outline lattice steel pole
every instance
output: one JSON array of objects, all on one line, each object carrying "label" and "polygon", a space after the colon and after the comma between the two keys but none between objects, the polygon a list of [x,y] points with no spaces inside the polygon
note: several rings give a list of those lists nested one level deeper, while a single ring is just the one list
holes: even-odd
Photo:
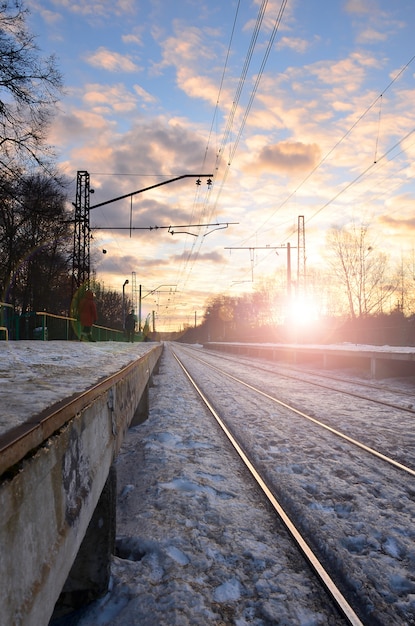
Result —
[{"label": "lattice steel pole", "polygon": [[77,178],[74,226],[73,253],[72,290],[72,296],[83,284],[89,289],[90,277],[90,240],[91,236],[90,227],[90,177],[88,171],[77,171]]}]

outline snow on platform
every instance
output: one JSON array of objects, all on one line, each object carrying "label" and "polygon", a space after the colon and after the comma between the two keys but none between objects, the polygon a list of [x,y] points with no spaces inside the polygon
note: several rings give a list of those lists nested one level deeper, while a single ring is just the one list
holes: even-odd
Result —
[{"label": "snow on platform", "polygon": [[217,345],[218,346],[232,346],[244,348],[253,348],[297,350],[310,351],[346,353],[349,352],[365,354],[376,354],[380,356],[396,355],[401,354],[411,358],[410,355],[415,359],[415,346],[398,346],[382,345],[360,344],[351,343],[347,342],[339,344],[293,344],[271,343],[239,342],[212,342],[205,343],[206,347]]},{"label": "snow on platform", "polygon": [[348,343],[338,344],[283,344],[261,343],[215,342],[204,343],[205,348],[219,351],[284,361],[298,364],[312,361],[326,369],[341,367],[353,367],[366,370],[372,378],[383,378],[401,376],[415,376],[415,348],[411,346],[391,346],[387,345],[379,346]]},{"label": "snow on platform", "polygon": [[[57,402],[87,389],[104,377],[112,375],[153,348],[154,343],[97,342],[93,343],[58,341],[0,341],[0,434],[25,422],[29,418]],[[260,350],[286,350],[340,354],[352,353],[357,355],[399,358],[410,361],[415,361],[415,347],[381,346],[354,344],[312,345],[284,344],[228,343],[212,342],[205,346],[227,350],[246,351],[250,348]]]},{"label": "snow on platform", "polygon": [[114,374],[133,361],[139,358],[154,347],[155,343],[98,342],[94,343],[61,341],[0,341],[0,434],[4,434],[10,429],[23,423],[33,416],[57,402],[84,391],[95,384],[101,379]]}]

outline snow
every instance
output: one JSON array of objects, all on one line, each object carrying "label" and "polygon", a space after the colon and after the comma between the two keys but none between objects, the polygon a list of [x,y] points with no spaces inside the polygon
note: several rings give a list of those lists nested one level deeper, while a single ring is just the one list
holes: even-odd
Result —
[{"label": "snow", "polygon": [[[214,404],[220,414],[225,414],[236,436],[241,437],[255,463],[259,464],[281,496],[292,517],[311,540],[311,545],[318,550],[356,591],[369,621],[379,619],[380,624],[415,624],[415,548],[413,478],[370,457],[324,431],[286,411],[283,405],[279,408],[263,399],[242,392],[241,387],[224,378],[223,372],[212,372],[203,362],[211,362],[234,376],[249,380],[254,386],[318,417],[333,427],[415,469],[415,437],[413,427],[413,413],[372,403],[362,397],[351,398],[327,389],[307,385],[307,379],[317,379],[301,367],[301,378],[286,379],[288,366],[255,359],[255,368],[252,359],[214,354],[202,354],[203,364],[195,365],[181,352],[182,357],[207,394],[214,394]],[[361,393],[390,401],[393,396],[397,405],[405,406],[407,394],[413,395],[413,382],[402,381],[382,381],[382,389],[367,384]],[[354,382],[342,383],[341,388],[354,392],[360,381],[356,377]],[[396,401],[398,391],[403,400]]]},{"label": "snow", "polygon": [[[150,392],[150,418],[129,431],[116,463],[118,477],[117,542],[108,594],[72,617],[66,624],[82,626],[246,625],[337,626],[341,623],[289,541],[285,531],[272,512],[258,498],[258,492],[227,447],[219,427],[214,425],[167,349]],[[252,429],[249,436],[280,474],[281,484],[291,490],[295,481],[302,495],[298,515],[304,525],[318,524],[327,549],[333,549],[334,559],[340,558],[342,549],[354,556],[361,568],[370,567],[368,580],[388,605],[396,608],[397,616],[408,615],[408,621],[387,615],[381,624],[405,626],[414,623],[415,609],[413,491],[409,486],[405,496],[392,480],[395,470],[385,470],[381,476],[374,465],[358,472],[357,454],[350,457],[350,468],[343,468],[337,453],[329,456],[330,471],[319,479],[319,448],[311,430],[298,433],[288,423],[283,437],[259,441],[265,419],[282,419],[278,410],[265,408],[261,412],[243,396],[240,406],[226,399],[235,421],[244,422]],[[112,374],[153,346],[149,344],[34,342],[0,342],[0,424],[3,429],[61,399],[90,386],[103,376]],[[367,409],[362,399],[361,414],[340,407],[328,396],[308,395],[300,384],[290,386],[289,394],[302,406],[306,398],[311,410],[318,414],[323,400],[335,428],[349,427],[353,437],[360,420],[369,443],[387,446],[395,424],[402,429],[395,442],[407,463],[414,458],[413,415],[391,419],[391,410],[379,407],[374,416],[376,430],[368,420],[361,420]],[[352,569],[346,573],[359,596],[366,582]],[[220,397],[220,378],[203,375]],[[299,452],[300,439],[307,441],[307,458]],[[409,514],[406,523],[399,521],[407,506]],[[238,376],[236,365],[229,366],[231,372]],[[366,522],[359,514],[367,509]],[[259,383],[265,376],[257,373]]]},{"label": "snow", "polygon": [[[93,343],[58,341],[0,341],[0,433],[21,423],[54,403],[75,393],[83,391],[103,377],[111,375],[152,348],[154,344],[148,343],[99,342]],[[362,351],[388,352],[410,354],[415,353],[415,349],[410,347],[357,345],[348,344],[317,346],[307,344],[306,348],[316,348],[328,350],[337,350],[342,349]],[[17,388],[20,394],[14,393]],[[274,344],[260,344],[265,346]]]},{"label": "snow", "polygon": [[113,558],[111,587],[106,595],[78,614],[73,624],[80,626],[125,626],[216,625],[233,624],[237,626],[273,624],[313,626],[342,623],[292,545],[284,528],[258,495],[258,491],[226,444],[221,430],[211,419],[169,351],[165,350],[159,371],[150,390],[150,414],[147,421],[129,430],[116,464],[118,487],[117,524],[117,551]]},{"label": "snow", "polygon": [[0,434],[19,424],[58,401],[85,390],[102,378],[115,373],[152,348],[154,344],[148,343],[98,342],[94,343],[59,341],[0,341]]},{"label": "snow", "polygon": [[387,344],[381,345],[361,344],[346,342],[339,344],[314,344],[310,343],[298,344],[290,344],[260,343],[253,343],[227,342],[227,345],[242,346],[246,346],[248,345],[262,347],[275,347],[309,349],[323,351],[352,351],[362,353],[372,352],[375,353],[390,353],[410,355],[411,354],[415,355],[415,346],[391,346]]}]

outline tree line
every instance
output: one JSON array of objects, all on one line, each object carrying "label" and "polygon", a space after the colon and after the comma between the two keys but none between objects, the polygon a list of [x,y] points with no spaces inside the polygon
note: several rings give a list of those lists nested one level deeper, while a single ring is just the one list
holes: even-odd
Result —
[{"label": "tree line", "polygon": [[252,341],[330,343],[346,342],[374,344],[415,345],[415,292],[414,259],[403,259],[395,267],[384,250],[380,248],[367,225],[353,223],[347,226],[332,228],[327,232],[323,269],[308,269],[305,285],[298,285],[295,280],[287,290],[287,277],[284,271],[277,272],[274,278],[257,285],[254,292],[239,296],[219,295],[212,298],[207,304],[202,322],[197,328],[188,326],[181,337],[182,341]]}]

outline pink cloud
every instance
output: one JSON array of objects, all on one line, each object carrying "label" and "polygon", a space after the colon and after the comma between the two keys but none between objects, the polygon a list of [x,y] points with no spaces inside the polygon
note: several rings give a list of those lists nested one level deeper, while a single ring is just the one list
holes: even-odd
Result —
[{"label": "pink cloud", "polygon": [[124,55],[107,49],[101,46],[96,52],[89,54],[86,60],[91,66],[113,72],[123,71],[124,72],[136,72],[140,70],[139,66],[135,64],[129,55]]},{"label": "pink cloud", "polygon": [[317,163],[320,158],[320,150],[318,144],[305,144],[300,142],[288,141],[284,141],[273,145],[263,147],[257,154],[255,160],[253,160],[244,168],[250,173],[262,173],[266,172],[275,173],[297,173],[303,171],[309,170]]}]

